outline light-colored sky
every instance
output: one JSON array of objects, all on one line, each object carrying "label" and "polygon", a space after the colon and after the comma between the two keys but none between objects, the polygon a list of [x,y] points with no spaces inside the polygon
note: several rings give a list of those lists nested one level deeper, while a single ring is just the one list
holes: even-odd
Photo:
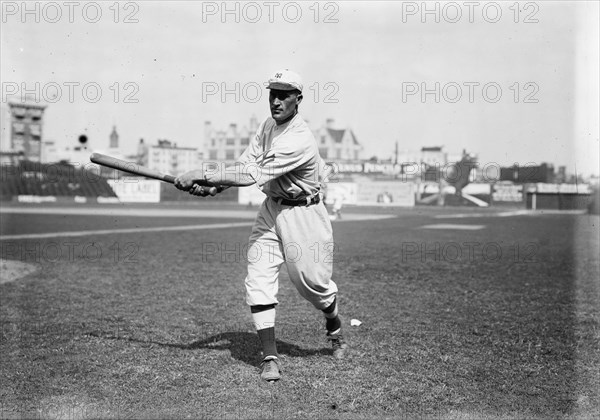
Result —
[{"label": "light-colored sky", "polygon": [[[87,133],[93,148],[107,148],[113,122],[117,127],[125,153],[132,153],[139,138],[152,142],[165,137],[183,146],[202,147],[204,120],[224,129],[231,123],[245,125],[253,114],[262,119],[268,115],[267,92],[255,89],[279,68],[292,68],[304,77],[305,96],[300,112],[315,126],[333,117],[339,127],[350,127],[365,148],[365,156],[392,157],[396,140],[401,150],[418,150],[424,146],[442,146],[452,155],[465,150],[478,154],[481,162],[496,162],[502,165],[549,162],[583,174],[598,173],[598,2],[521,2],[519,11],[510,3],[465,2],[429,2],[426,7],[439,10],[439,24],[434,13],[425,14],[421,2],[274,2],[272,16],[264,2],[228,2],[229,14],[224,14],[222,2],[121,2],[118,17],[112,2],[80,3],[71,11],[59,1],[61,16],[52,5],[30,3],[31,13],[22,15],[22,2],[4,2],[1,31],[3,102],[20,98],[23,86],[32,90],[38,81],[40,99],[56,100],[47,107],[44,137],[64,146],[75,144],[78,134]],[[434,90],[439,82],[439,103],[434,95],[409,94],[409,88]],[[102,91],[96,104],[85,98],[83,86],[88,84],[87,96],[92,99],[99,85]],[[61,98],[52,98],[57,83],[61,88]],[[98,4],[102,15],[95,21]],[[222,88],[231,91],[223,99]],[[216,86],[217,94],[206,94]],[[463,94],[457,99],[457,86]],[[74,96],[69,99],[69,84]]]}]

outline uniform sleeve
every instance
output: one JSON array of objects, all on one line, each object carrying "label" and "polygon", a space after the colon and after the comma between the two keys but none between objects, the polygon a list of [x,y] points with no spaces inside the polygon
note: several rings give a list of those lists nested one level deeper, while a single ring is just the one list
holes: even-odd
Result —
[{"label": "uniform sleeve", "polygon": [[238,163],[245,164],[249,162],[255,162],[260,154],[261,152],[261,141],[262,133],[264,129],[265,122],[261,123],[254,136],[245,150],[240,156],[237,160]]},{"label": "uniform sleeve", "polygon": [[314,152],[302,135],[289,135],[275,143],[271,149],[257,158],[253,163],[249,162],[247,164],[252,166],[248,168],[248,173],[261,188],[264,184],[298,168],[310,162],[314,157]]}]

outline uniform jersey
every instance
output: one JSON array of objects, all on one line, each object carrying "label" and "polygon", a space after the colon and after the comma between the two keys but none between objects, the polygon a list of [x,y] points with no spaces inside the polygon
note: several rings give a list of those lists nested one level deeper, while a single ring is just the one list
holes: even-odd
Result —
[{"label": "uniform jersey", "polygon": [[319,156],[317,144],[313,134],[301,116],[298,114],[286,123],[278,126],[273,118],[269,117],[259,126],[256,134],[243,154],[239,157],[238,162],[247,165],[247,170],[258,186],[270,198],[298,199],[318,194],[321,188],[321,174],[324,167],[324,161]]}]

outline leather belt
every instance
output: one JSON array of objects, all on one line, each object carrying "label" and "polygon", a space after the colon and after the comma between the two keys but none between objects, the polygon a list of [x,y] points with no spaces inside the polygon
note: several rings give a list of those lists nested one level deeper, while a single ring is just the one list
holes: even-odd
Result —
[{"label": "leather belt", "polygon": [[271,198],[279,204],[290,206],[309,206],[320,203],[320,195],[318,194],[312,197],[308,196],[304,199],[294,200],[290,200],[282,198]]}]

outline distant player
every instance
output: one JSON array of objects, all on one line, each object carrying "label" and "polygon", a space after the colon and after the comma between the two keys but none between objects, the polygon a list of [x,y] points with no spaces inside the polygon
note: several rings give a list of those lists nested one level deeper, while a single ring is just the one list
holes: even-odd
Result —
[{"label": "distant player", "polygon": [[345,192],[341,188],[335,191],[333,200],[331,220],[338,220],[342,219],[341,211],[346,198]]},{"label": "distant player", "polygon": [[[267,196],[261,206],[255,221],[249,241],[248,256],[248,273],[245,280],[246,297],[262,348],[261,378],[267,381],[275,381],[281,379],[281,369],[275,339],[275,308],[278,303],[278,277],[281,265],[285,262],[291,280],[299,294],[324,313],[326,330],[336,358],[342,358],[346,348],[341,331],[342,324],[339,317],[336,297],[338,290],[332,278],[332,261],[330,253],[333,248],[332,228],[327,211],[320,199],[323,178],[327,170],[319,154],[317,143],[311,131],[297,111],[302,99],[303,84],[299,75],[287,69],[275,73],[268,82],[271,117],[266,119],[259,127],[256,134],[235,165],[226,167],[222,164],[214,171],[190,171],[177,178],[175,184],[177,188],[202,196],[221,191],[230,186],[245,186],[257,184]],[[319,258],[315,258],[315,246],[319,247]]]}]

